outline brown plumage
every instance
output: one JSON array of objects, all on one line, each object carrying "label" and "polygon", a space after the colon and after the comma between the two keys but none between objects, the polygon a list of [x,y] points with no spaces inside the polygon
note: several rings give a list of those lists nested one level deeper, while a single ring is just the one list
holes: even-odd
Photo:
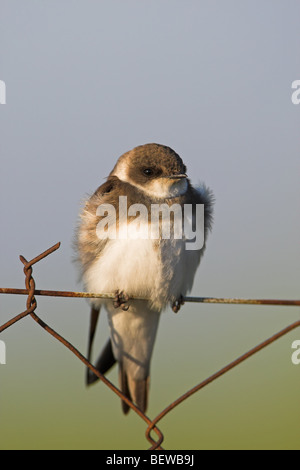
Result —
[{"label": "brown plumage", "polygon": [[[212,193],[203,185],[197,189],[193,187],[186,175],[186,167],[178,154],[168,147],[157,144],[146,144],[130,151],[121,156],[104,184],[100,186],[87,201],[81,215],[81,220],[77,233],[76,245],[77,255],[85,287],[88,291],[102,293],[124,291],[130,297],[146,298],[150,300],[129,300],[126,310],[117,296],[116,302],[93,299],[88,351],[88,358],[91,358],[93,340],[101,306],[104,305],[108,313],[111,336],[96,363],[96,368],[104,375],[115,362],[119,362],[119,378],[120,388],[126,396],[145,412],[148,401],[150,362],[161,311],[170,303],[176,312],[181,304],[180,297],[191,290],[195,273],[205,249],[205,242],[201,249],[194,251],[188,251],[185,240],[176,240],[173,235],[167,240],[162,238],[160,229],[160,239],[137,240],[130,238],[123,240],[119,239],[99,238],[97,227],[103,216],[119,230],[119,196],[127,196],[127,209],[136,203],[141,204],[148,210],[147,225],[151,222],[150,216],[152,204],[165,204],[169,207],[177,203],[182,209],[185,204],[192,204],[194,219],[196,204],[204,204],[205,241],[212,222],[212,210],[213,200]],[[112,220],[113,215],[97,215],[98,207],[109,204],[115,208],[116,220]],[[93,383],[98,379],[95,375],[87,372],[87,384]],[[125,414],[129,409],[128,405],[122,401],[122,408]],[[130,216],[127,221],[133,222],[136,217]]]}]

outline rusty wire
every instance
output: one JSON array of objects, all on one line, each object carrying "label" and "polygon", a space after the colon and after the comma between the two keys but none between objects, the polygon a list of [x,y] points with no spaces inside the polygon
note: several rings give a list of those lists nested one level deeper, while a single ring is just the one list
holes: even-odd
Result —
[{"label": "rusty wire", "polygon": [[[36,296],[43,296],[81,298],[100,298],[113,299],[116,295],[112,293],[103,294],[65,291],[43,290],[35,290],[35,282],[32,276],[32,266],[60,248],[60,243],[57,244],[42,253],[28,262],[23,256],[19,257],[24,266],[25,282],[26,289],[0,288],[0,294],[6,294],[27,295],[26,306],[26,310],[11,319],[0,327],[0,334],[2,332],[23,318],[29,315],[48,333],[61,343],[68,349],[103,382],[111,390],[120,398],[127,403],[130,408],[147,423],[146,437],[151,445],[150,450],[162,450],[161,445],[164,439],[163,434],[157,426],[158,422],[177,406],[192,395],[242,363],[252,356],[288,333],[300,326],[300,320],[293,323],[250,350],[217,372],[189,390],[170,404],[152,420],[148,417],[133,403],[113,384],[92,365],[73,345],[45,323],[35,312],[37,305]],[[185,297],[183,302],[211,303],[234,304],[292,306],[300,306],[300,300],[245,299],[227,298],[197,297]],[[157,435],[157,441],[151,435],[152,431]],[[131,297],[134,299],[142,299],[139,297]]]}]

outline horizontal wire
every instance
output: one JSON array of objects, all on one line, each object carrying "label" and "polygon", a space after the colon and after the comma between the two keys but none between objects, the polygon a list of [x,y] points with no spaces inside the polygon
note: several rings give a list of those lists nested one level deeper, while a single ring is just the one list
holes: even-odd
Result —
[{"label": "horizontal wire", "polygon": [[[271,305],[300,306],[300,300],[270,299],[254,299],[232,298],[201,297],[200,297],[184,297],[183,302],[200,303],[234,304],[257,305]],[[70,291],[40,290],[34,290],[34,295],[39,296],[64,297],[69,298],[88,298],[111,299],[115,299],[115,293],[104,293],[100,294],[96,293],[90,293]],[[0,288],[0,294],[28,295],[27,289],[4,288]],[[129,299],[136,300],[150,300],[145,297],[133,296]]]},{"label": "horizontal wire", "polygon": [[[58,243],[28,262],[22,255],[20,259],[24,266],[24,272],[26,276],[26,289],[0,288],[0,294],[27,295],[27,310],[16,316],[0,327],[0,333],[12,325],[26,316],[29,315],[49,333],[72,352],[114,392],[136,412],[147,424],[146,437],[152,445],[151,450],[157,449],[162,450],[161,444],[164,438],[160,430],[156,425],[161,419],[178,405],[200,390],[244,361],[289,332],[296,328],[300,327],[300,320],[292,324],[263,342],[216,373],[188,391],[164,409],[155,419],[151,420],[128,399],[124,396],[120,390],[111,383],[101,374],[95,368],[75,347],[64,338],[43,322],[34,312],[37,306],[35,296],[67,297],[70,298],[86,298],[115,299],[116,293],[101,293],[103,294],[67,291],[41,290],[36,290],[34,281],[32,277],[32,266],[47,256],[55,251],[60,247],[60,243]],[[300,306],[300,300],[258,299],[224,298],[205,297],[182,297],[183,302],[230,304],[294,306]],[[148,301],[149,299],[134,296],[129,298],[131,299]],[[152,430],[157,434],[157,442],[150,436]]]}]

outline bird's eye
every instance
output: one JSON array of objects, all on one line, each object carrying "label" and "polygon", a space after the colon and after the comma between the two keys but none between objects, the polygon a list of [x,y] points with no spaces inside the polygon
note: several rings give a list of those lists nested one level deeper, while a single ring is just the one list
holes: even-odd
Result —
[{"label": "bird's eye", "polygon": [[154,174],[154,170],[151,168],[145,168],[143,171],[144,175],[148,176],[148,177],[153,175]]}]

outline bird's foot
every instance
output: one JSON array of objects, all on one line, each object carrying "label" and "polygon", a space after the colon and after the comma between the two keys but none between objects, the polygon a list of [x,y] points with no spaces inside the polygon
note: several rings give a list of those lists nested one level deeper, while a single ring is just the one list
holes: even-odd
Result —
[{"label": "bird's foot", "polygon": [[178,299],[172,304],[172,309],[174,313],[178,313],[179,309],[180,311],[181,306],[183,306],[185,302],[184,303],[184,298],[181,294]]},{"label": "bird's foot", "polygon": [[115,308],[120,308],[124,311],[126,311],[129,309],[129,305],[127,305],[127,303],[129,300],[129,296],[125,293],[122,291],[117,290],[116,292],[115,290],[115,297],[113,301],[113,304]]}]

